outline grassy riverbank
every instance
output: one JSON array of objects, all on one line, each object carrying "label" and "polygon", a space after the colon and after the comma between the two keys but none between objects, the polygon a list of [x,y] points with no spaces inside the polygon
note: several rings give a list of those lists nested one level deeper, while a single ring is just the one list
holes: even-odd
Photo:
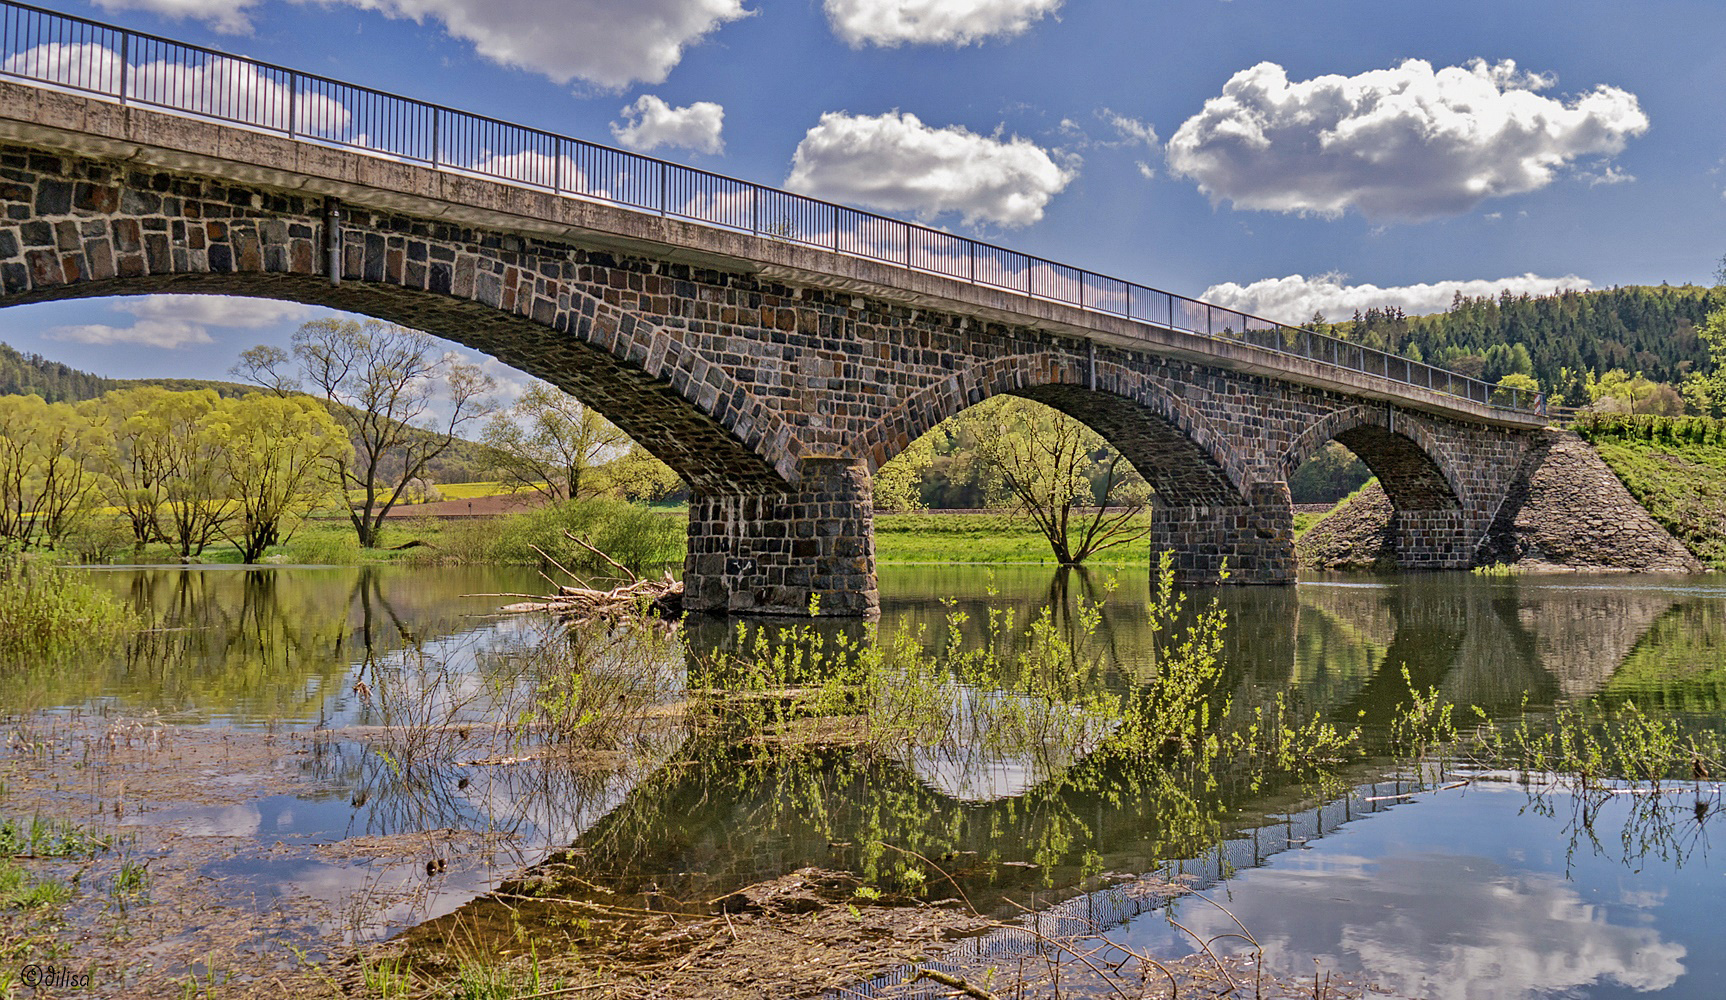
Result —
[{"label": "grassy riverbank", "polygon": [[[532,565],[541,561],[537,548],[561,562],[591,566],[593,559],[561,534],[567,528],[633,567],[682,563],[686,509],[680,506],[640,506],[617,501],[587,501],[572,507],[542,509],[481,519],[399,518],[386,525],[382,548],[361,549],[349,524],[332,520],[309,521],[285,544],[269,549],[264,563],[339,565],[382,564],[453,564]],[[1006,512],[880,513],[875,518],[877,562],[884,564],[1053,564],[1049,543],[1028,521]],[[181,561],[167,545],[156,544],[137,549],[117,543],[106,546],[95,561],[175,564]],[[1087,561],[1090,566],[1148,566],[1149,544],[1141,539],[1099,553]],[[207,548],[196,561],[208,564],[238,564],[238,549],[221,543]]]},{"label": "grassy riverbank", "polygon": [[1696,557],[1716,570],[1726,569],[1726,422],[1699,418],[1665,418],[1642,415],[1603,415],[1577,424],[1576,432],[1588,441],[1634,497],[1655,520],[1680,540]]}]

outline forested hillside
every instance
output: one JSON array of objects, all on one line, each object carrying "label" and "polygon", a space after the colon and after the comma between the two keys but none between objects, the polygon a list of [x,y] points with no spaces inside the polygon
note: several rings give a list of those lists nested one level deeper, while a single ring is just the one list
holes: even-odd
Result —
[{"label": "forested hillside", "polygon": [[1493,382],[1512,372],[1532,375],[1544,390],[1561,395],[1563,405],[1588,404],[1587,377],[1616,369],[1657,382],[1677,383],[1708,359],[1708,348],[1695,332],[1712,309],[1726,304],[1726,288],[1629,286],[1588,292],[1566,291],[1547,296],[1458,297],[1446,313],[1410,317],[1395,309],[1371,309],[1348,320],[1327,324],[1328,332]]},{"label": "forested hillside", "polygon": [[96,397],[119,386],[118,382],[88,373],[34,354],[23,354],[6,344],[0,342],[0,395],[40,395],[48,402],[75,402]]}]

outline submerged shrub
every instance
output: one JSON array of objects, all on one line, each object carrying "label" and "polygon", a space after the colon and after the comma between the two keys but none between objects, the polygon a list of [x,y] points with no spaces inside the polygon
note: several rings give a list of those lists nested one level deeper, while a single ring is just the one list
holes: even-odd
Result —
[{"label": "submerged shrub", "polygon": [[14,653],[44,651],[90,642],[102,642],[137,624],[136,615],[116,598],[98,589],[84,573],[12,553],[0,554],[0,652]]}]

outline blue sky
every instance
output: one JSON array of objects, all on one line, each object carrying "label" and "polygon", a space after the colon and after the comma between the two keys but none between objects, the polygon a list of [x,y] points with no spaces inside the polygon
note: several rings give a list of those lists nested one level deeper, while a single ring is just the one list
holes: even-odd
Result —
[{"label": "blue sky", "polygon": [[[949,228],[1043,256],[1299,323],[1318,308],[1337,319],[1373,303],[1431,312],[1464,292],[1709,281],[1726,243],[1726,5],[1714,0],[1392,3],[1339,0],[437,0],[43,0],[42,5],[575,136],[649,150],[659,156]],[[0,315],[0,340],[107,375],[221,377],[244,347],[280,342],[318,310],[245,300],[107,300],[12,308]]]}]

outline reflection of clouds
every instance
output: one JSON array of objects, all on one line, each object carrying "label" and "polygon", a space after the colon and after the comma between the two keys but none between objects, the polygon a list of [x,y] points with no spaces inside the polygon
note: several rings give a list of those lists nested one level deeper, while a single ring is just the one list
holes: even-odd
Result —
[{"label": "reflection of clouds", "polygon": [[[1568,990],[1608,980],[1642,992],[1670,987],[1684,972],[1685,947],[1661,940],[1655,928],[1614,926],[1606,909],[1584,901],[1573,886],[1554,874],[1508,872],[1486,858],[1443,854],[1413,854],[1372,859],[1301,854],[1287,869],[1254,871],[1250,892],[1240,891],[1227,905],[1256,934],[1271,961],[1304,962],[1315,957],[1324,968],[1366,977],[1395,992],[1439,1000],[1491,1000]],[[1236,929],[1221,912],[1194,910],[1183,920],[1204,938]]]},{"label": "reflection of clouds", "polygon": [[903,752],[902,760],[924,785],[948,797],[962,801],[985,802],[1024,794],[1090,752],[1105,733],[1107,724],[1071,707],[1015,693],[983,690],[961,684],[950,689],[944,731],[951,737],[936,745],[912,745]]},{"label": "reflection of clouds", "polygon": [[261,812],[255,804],[247,803],[239,805],[195,810],[184,816],[173,820],[172,826],[185,835],[195,837],[256,837],[263,822]]}]

